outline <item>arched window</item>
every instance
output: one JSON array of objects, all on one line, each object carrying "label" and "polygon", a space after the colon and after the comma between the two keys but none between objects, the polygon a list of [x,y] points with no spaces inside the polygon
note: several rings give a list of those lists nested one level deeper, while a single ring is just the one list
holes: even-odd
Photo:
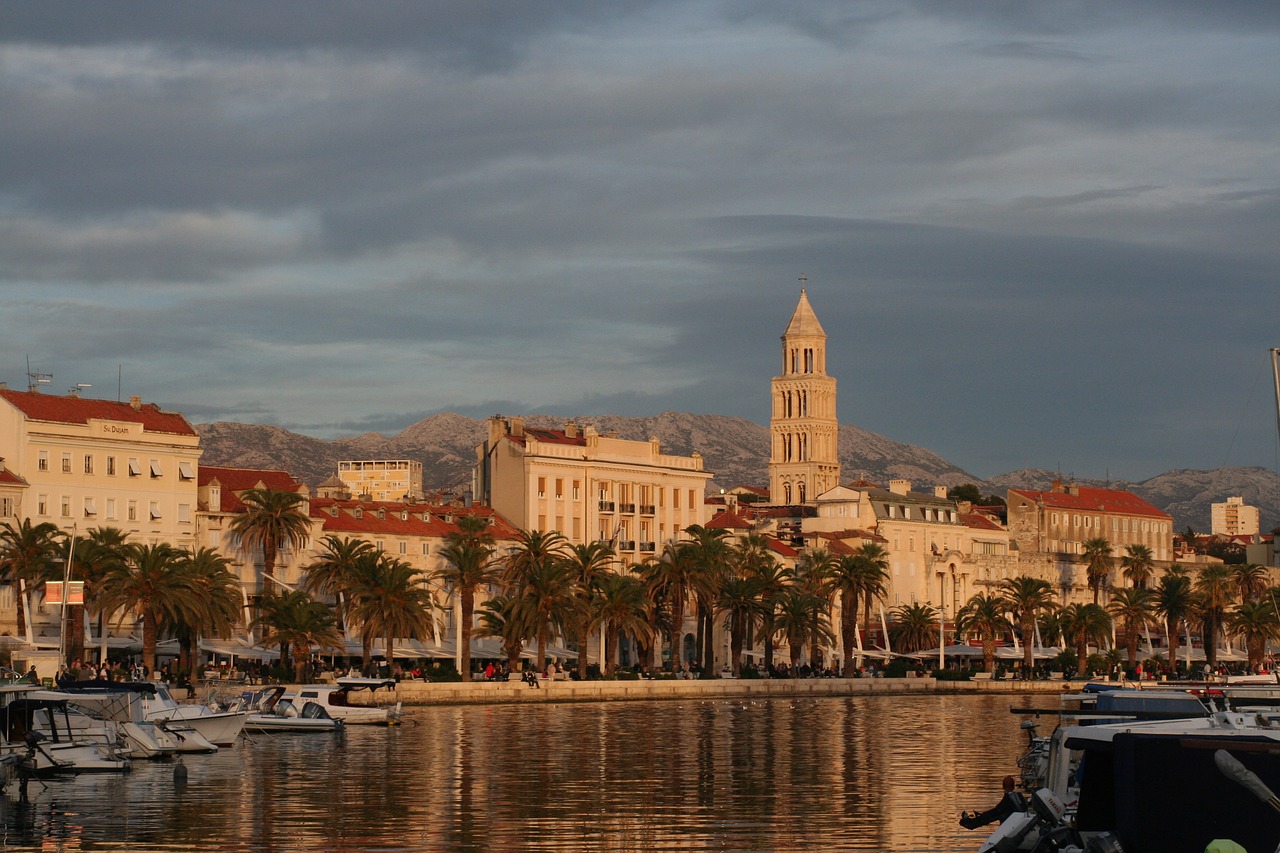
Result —
[{"label": "arched window", "polygon": [[806,501],[806,491],[805,482],[798,483],[798,502],[802,504]]},{"label": "arched window", "polygon": [[791,485],[788,483],[784,485],[784,505],[789,505],[791,502]]}]

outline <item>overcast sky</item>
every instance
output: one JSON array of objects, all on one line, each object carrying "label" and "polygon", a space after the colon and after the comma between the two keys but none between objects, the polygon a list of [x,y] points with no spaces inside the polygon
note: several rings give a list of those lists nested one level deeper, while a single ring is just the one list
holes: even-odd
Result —
[{"label": "overcast sky", "polygon": [[434,412],[655,415],[667,409],[769,420],[769,379],[781,369],[780,340],[805,275],[811,302],[829,336],[828,371],[838,378],[841,421],[930,449],[981,477],[1027,466],[1139,480],[1169,469],[1276,464],[1276,418],[1267,348],[1280,344],[1280,3],[1270,2],[637,2],[11,2],[0,8],[0,380],[24,388],[27,368],[53,374],[50,394],[91,382],[90,397],[142,396],[200,421],[269,422],[318,437],[397,431]]}]

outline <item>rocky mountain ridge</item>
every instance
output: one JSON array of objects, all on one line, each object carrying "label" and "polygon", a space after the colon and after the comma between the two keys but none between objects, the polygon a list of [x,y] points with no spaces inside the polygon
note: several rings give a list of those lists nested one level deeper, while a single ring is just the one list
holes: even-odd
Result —
[{"label": "rocky mountain ridge", "polygon": [[[446,412],[428,417],[391,437],[375,433],[326,441],[273,426],[222,422],[199,425],[205,465],[284,469],[313,487],[335,473],[340,460],[390,458],[418,460],[423,463],[425,487],[469,490],[475,446],[485,438],[486,422]],[[561,429],[567,420],[627,439],[659,438],[665,452],[681,455],[701,452],[707,470],[714,472],[713,489],[745,485],[766,486],[770,439],[768,428],[742,418],[666,412],[646,417],[601,416],[566,418],[544,415],[525,416],[527,426]],[[1012,488],[1047,489],[1058,475],[1044,470],[1018,470],[985,480],[974,476],[925,448],[902,443],[843,423],[838,436],[838,453],[845,481],[862,478],[885,485],[891,479],[910,479],[916,489],[974,483],[986,494]],[[1236,494],[1262,510],[1264,531],[1280,523],[1280,477],[1264,468],[1223,468],[1210,471],[1174,470],[1138,483],[1081,479],[1079,484],[1127,489],[1172,515],[1178,530],[1191,526],[1202,533],[1209,530],[1210,504]]]}]

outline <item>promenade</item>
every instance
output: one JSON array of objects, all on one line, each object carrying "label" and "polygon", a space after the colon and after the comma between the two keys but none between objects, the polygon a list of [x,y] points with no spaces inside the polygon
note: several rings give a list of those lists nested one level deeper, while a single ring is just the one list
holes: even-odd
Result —
[{"label": "promenade", "polygon": [[[393,693],[380,690],[376,698],[377,703],[400,702],[407,706],[679,700],[755,699],[933,694],[1059,694],[1080,684],[1067,681],[939,681],[931,677],[897,679],[878,678],[744,679],[600,681],[544,680],[536,688],[519,681],[503,682],[439,682],[401,681]],[[351,695],[354,703],[365,703],[370,696],[366,691]]]}]

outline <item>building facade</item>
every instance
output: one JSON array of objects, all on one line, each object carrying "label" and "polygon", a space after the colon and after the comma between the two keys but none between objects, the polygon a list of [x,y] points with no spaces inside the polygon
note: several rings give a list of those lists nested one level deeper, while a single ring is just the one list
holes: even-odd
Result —
[{"label": "building facade", "polygon": [[424,496],[423,467],[420,461],[402,460],[359,460],[338,462],[337,476],[354,496],[368,495],[372,500],[389,501],[421,500]]},{"label": "building facade", "polygon": [[1236,496],[1227,498],[1225,502],[1211,504],[1211,532],[1215,535],[1238,536],[1252,536],[1260,533],[1260,513],[1258,508],[1244,503],[1243,497]]},{"label": "building facade", "polygon": [[702,455],[678,456],[663,453],[657,438],[639,442],[600,434],[592,427],[568,423],[560,430],[526,427],[523,418],[489,418],[487,439],[477,447],[473,491],[481,503],[488,505],[518,528],[560,532],[572,545],[598,540],[612,543],[622,562],[638,562],[661,551],[663,543],[677,540],[684,529],[710,519],[704,502],[706,483],[713,475],[703,469]]},{"label": "building facade", "polygon": [[836,402],[837,380],[826,373],[826,335],[808,300],[806,291],[802,289],[799,300],[782,338],[782,374],[772,379],[771,388],[772,403],[770,424],[771,444],[769,469],[770,499],[774,504],[803,504],[839,484],[838,429]]}]

